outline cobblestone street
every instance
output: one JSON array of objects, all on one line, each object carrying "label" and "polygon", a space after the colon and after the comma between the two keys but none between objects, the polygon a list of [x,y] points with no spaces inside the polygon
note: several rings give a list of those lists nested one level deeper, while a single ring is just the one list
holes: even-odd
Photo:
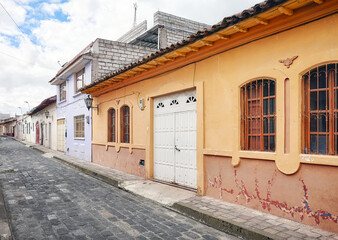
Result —
[{"label": "cobblestone street", "polygon": [[2,185],[5,202],[9,213],[14,238],[18,240],[25,239],[237,239],[164,208],[153,202],[126,192],[95,179],[63,164],[52,158],[44,157],[41,153],[15,141],[9,138],[0,137],[0,180]]}]

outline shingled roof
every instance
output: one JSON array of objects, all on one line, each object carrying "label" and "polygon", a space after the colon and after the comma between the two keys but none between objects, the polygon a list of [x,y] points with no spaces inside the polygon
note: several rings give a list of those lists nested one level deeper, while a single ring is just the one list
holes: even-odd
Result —
[{"label": "shingled roof", "polygon": [[53,96],[48,98],[44,100],[37,106],[31,110],[28,114],[29,115],[33,115],[33,114],[38,112],[42,110],[48,106],[56,102],[56,95]]}]

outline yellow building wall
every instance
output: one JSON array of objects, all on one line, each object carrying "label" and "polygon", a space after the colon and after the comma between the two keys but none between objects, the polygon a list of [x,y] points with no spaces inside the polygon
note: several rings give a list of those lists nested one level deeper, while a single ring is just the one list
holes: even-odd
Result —
[{"label": "yellow building wall", "polygon": [[[93,111],[93,145],[105,146],[106,151],[113,147],[117,153],[122,148],[128,148],[131,155],[135,149],[145,150],[145,177],[153,178],[152,135],[152,101],[155,97],[196,87],[197,104],[197,193],[220,198],[218,190],[224,188],[222,184],[214,184],[215,174],[226,178],[230,181],[235,181],[230,172],[237,169],[244,181],[254,181],[253,177],[247,177],[250,172],[249,164],[241,166],[242,161],[249,162],[256,169],[277,170],[276,177],[283,183],[285,178],[290,182],[296,181],[295,172],[298,178],[302,178],[303,174],[306,179],[311,179],[311,172],[317,164],[326,166],[320,168],[321,176],[325,177],[327,172],[328,179],[332,184],[325,191],[330,193],[331,198],[327,198],[323,203],[318,197],[312,202],[319,210],[323,204],[330,207],[329,211],[332,216],[338,216],[338,208],[327,201],[338,201],[338,170],[338,156],[332,156],[301,154],[301,74],[317,65],[338,61],[338,16],[335,14],[310,23],[260,39],[179,68],[110,92],[94,97],[93,107],[99,105],[99,112]],[[270,78],[276,80],[276,152],[266,152],[244,151],[240,150],[240,87],[246,82],[258,78]],[[125,104],[130,105],[132,114],[131,125],[131,143],[107,143],[107,113],[109,108],[114,107],[118,109]],[[284,116],[284,81],[287,77],[290,81],[290,148],[290,152],[285,155],[284,150],[285,121]],[[297,181],[297,189],[274,190],[279,197],[287,197],[280,202],[287,202],[289,197],[302,188]],[[337,219],[334,221],[320,222],[320,227],[333,231],[337,225]],[[295,56],[299,56],[288,69],[279,60],[290,58]],[[306,187],[313,190],[317,194],[321,194],[321,187],[313,181],[309,180],[311,184]],[[253,173],[259,181],[269,181],[268,177],[258,170]],[[139,99],[145,99],[145,108],[142,112],[139,107]],[[293,219],[293,216],[287,216],[277,210],[271,213]],[[259,204],[252,204],[250,207],[265,211]],[[309,220],[305,220],[306,224],[317,225]],[[237,200],[230,197],[225,200],[236,202]],[[248,203],[243,201],[238,203],[244,205]],[[95,162],[95,152],[93,152],[93,161]],[[120,140],[120,130],[117,136]],[[294,220],[303,221],[303,218]],[[299,199],[293,199],[296,203]]]}]

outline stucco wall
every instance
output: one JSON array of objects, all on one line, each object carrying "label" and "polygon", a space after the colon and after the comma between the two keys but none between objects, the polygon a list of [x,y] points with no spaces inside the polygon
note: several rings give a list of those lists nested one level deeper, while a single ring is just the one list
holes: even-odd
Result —
[{"label": "stucco wall", "polygon": [[249,207],[310,225],[318,226],[331,231],[337,231],[338,209],[337,203],[338,199],[337,176],[338,172],[336,167],[328,166],[319,166],[307,164],[302,164],[299,171],[291,176],[285,175],[278,170],[273,162],[269,161],[249,159],[242,159],[239,167],[233,168],[231,164],[231,158],[225,157],[209,156],[205,156],[205,177],[206,195],[219,199]]},{"label": "stucco wall", "polygon": [[[66,90],[67,88],[66,100],[61,102],[58,100],[57,109],[57,119],[65,119],[66,131],[65,150],[66,154],[88,161],[91,161],[91,112],[86,107],[83,99],[87,97],[85,94],[75,93],[74,75],[72,73],[67,79]],[[82,139],[78,139],[74,138],[74,116],[85,115],[85,137]],[[85,67],[85,84],[89,84],[91,81],[91,63],[87,63]],[[58,99],[59,99],[59,92],[58,94]],[[87,119],[89,120],[87,124]]]},{"label": "stucco wall", "polygon": [[[57,118],[56,109],[56,104],[54,103],[48,106],[40,111],[36,113],[31,116],[30,126],[31,126],[30,132],[27,133],[26,127],[25,130],[25,140],[34,143],[36,143],[36,133],[37,135],[36,127],[36,123],[40,124],[39,125],[39,144],[41,144],[46,147],[55,150],[57,149],[57,138],[56,133],[57,135],[56,116]],[[49,116],[47,119],[44,112],[48,111],[49,112]],[[27,124],[29,120],[30,119],[27,119]],[[40,130],[43,129],[43,132]]]},{"label": "stucco wall", "polygon": [[95,145],[95,143],[92,147],[93,155],[93,162],[98,164],[116,169],[131,174],[142,177],[145,177],[145,167],[140,164],[140,160],[145,160],[145,150],[141,149],[134,149],[130,153],[129,148],[122,147],[118,149],[114,148],[116,147],[108,146],[108,147],[100,145]]},{"label": "stucco wall", "polygon": [[[33,143],[35,143],[35,126],[33,122],[32,121],[32,117],[29,115],[28,115],[23,118],[23,122],[27,122],[24,125],[24,129],[23,140]],[[29,127],[30,125],[30,130],[27,131],[27,127]]]}]

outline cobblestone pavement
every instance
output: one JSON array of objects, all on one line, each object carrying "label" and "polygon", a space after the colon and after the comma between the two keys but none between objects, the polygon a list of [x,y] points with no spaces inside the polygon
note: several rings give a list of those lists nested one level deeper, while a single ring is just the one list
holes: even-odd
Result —
[{"label": "cobblestone pavement", "polygon": [[43,157],[41,153],[17,142],[9,138],[0,137],[0,153],[2,164],[0,168],[0,180],[3,187],[5,202],[9,212],[14,238],[18,240],[25,239],[237,239],[231,236],[164,208],[158,204],[126,192],[88,176],[51,158]]}]

